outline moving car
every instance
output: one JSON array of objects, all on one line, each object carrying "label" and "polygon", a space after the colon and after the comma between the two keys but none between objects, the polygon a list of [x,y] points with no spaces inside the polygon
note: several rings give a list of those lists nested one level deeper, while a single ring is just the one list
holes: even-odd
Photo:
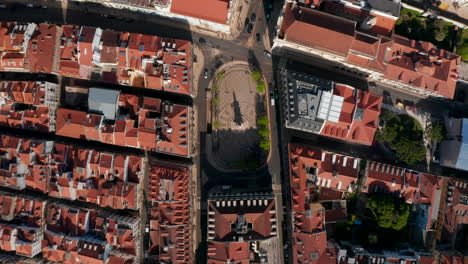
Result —
[{"label": "moving car", "polygon": [[205,69],[204,72],[204,79],[207,79],[208,77],[208,69]]}]

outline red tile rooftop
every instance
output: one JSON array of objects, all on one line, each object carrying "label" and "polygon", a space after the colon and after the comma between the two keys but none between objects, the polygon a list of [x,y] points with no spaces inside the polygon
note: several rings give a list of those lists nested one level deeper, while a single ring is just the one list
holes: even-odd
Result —
[{"label": "red tile rooftop", "polygon": [[468,211],[468,181],[453,178],[446,181],[446,194],[441,194],[447,198],[446,203],[445,210],[444,208],[445,213],[443,218],[444,228],[443,238],[449,240],[451,239],[455,232],[459,230],[460,226],[468,224],[468,214],[465,213]]},{"label": "red tile rooftop", "polygon": [[410,40],[401,36],[394,35],[394,43],[391,48],[387,52],[385,61],[388,65],[385,77],[429,91],[450,99],[454,98],[456,83],[459,75],[458,70],[461,60],[459,56],[453,53],[437,48],[432,44],[427,42]]},{"label": "red tile rooftop", "polygon": [[[3,136],[0,142],[0,166],[1,178],[0,185],[20,189],[26,188],[46,193],[50,196],[72,200],[78,200],[97,204],[103,207],[110,207],[114,209],[129,209],[138,210],[139,204],[141,174],[145,166],[141,157],[127,156],[82,149],[75,146],[70,146],[48,142],[21,139],[13,137]],[[22,174],[16,175],[18,169],[22,170]],[[48,145],[47,149],[53,149],[46,151],[44,143]],[[33,152],[35,158],[31,159]]]},{"label": "red tile rooftop", "polygon": [[308,8],[299,6],[292,3],[287,3],[282,26],[279,35],[289,41],[308,46],[312,46],[345,56],[349,51],[354,38],[355,22],[331,15]]},{"label": "red tile rooftop", "polygon": [[[7,81],[0,81],[0,95],[3,97],[0,100],[0,125],[39,131],[44,132],[53,132],[55,121],[53,117],[58,101],[58,85],[46,82]],[[24,104],[28,107],[22,107],[18,104]]]},{"label": "red tile rooftop", "polygon": [[117,109],[117,119],[112,122],[107,122],[102,114],[89,113],[82,111],[60,108],[56,111],[56,134],[62,136],[103,142],[103,143],[116,145],[133,147],[176,155],[183,156],[189,156],[189,108],[185,106],[178,105],[167,102],[162,102],[160,99],[144,97],[140,104],[139,97],[127,94],[120,94]]},{"label": "red tile rooftop", "polygon": [[441,254],[440,261],[437,263],[444,264],[466,264],[468,260],[468,259],[466,256],[462,256],[464,255],[460,253],[458,254]]},{"label": "red tile rooftop", "polygon": [[381,110],[382,97],[367,92],[363,92],[347,85],[337,84],[336,85],[332,93],[337,96],[343,97],[343,103],[338,123],[327,121],[326,120],[320,134],[323,135],[336,138],[367,145],[372,145],[378,125],[378,120]]},{"label": "red tile rooftop", "polygon": [[351,51],[356,53],[359,55],[371,58],[375,58],[377,55],[380,45],[381,38],[380,40],[380,38],[365,34],[360,32],[356,32],[355,38],[353,40],[351,48]]},{"label": "red tile rooftop", "polygon": [[369,160],[367,168],[367,179],[364,185],[363,192],[375,193],[382,192],[396,192],[398,193],[402,190],[403,186],[406,169],[386,164],[370,161]]},{"label": "red tile rooftop", "polygon": [[1,218],[5,222],[0,225],[0,248],[5,251],[15,252],[16,254],[25,256],[32,257],[40,253],[40,246],[41,242],[40,238],[43,221],[42,217],[44,213],[45,201],[36,200],[32,198],[28,198],[5,193],[0,193]]},{"label": "red tile rooftop", "polygon": [[172,0],[171,7],[171,12],[182,15],[209,21],[221,24],[227,24],[229,6],[230,0],[200,0],[196,1],[186,0]]},{"label": "red tile rooftop", "polygon": [[276,235],[276,215],[274,199],[261,197],[257,198],[253,197],[245,196],[245,198],[240,200],[221,199],[211,200],[208,201],[210,225],[215,225],[209,229],[208,234],[209,240],[226,241],[241,241],[242,236],[246,240],[257,240],[271,237]]},{"label": "red tile rooftop", "polygon": [[298,145],[290,144],[289,147],[291,183],[291,187],[293,202],[293,210],[303,211],[306,205],[306,200],[305,193],[311,193],[306,190],[312,187],[317,187],[330,188],[342,192],[347,192],[352,191],[357,181],[359,165],[359,159],[347,156],[338,155],[332,153]]},{"label": "red tile rooftop", "polygon": [[34,33],[32,33],[31,38],[28,44],[27,54],[26,59],[28,64],[25,65],[29,71],[36,72],[51,73],[52,71],[54,60],[56,43],[58,36],[59,27],[55,25],[47,24],[39,24]]},{"label": "red tile rooftop", "polygon": [[[62,205],[49,205],[47,206],[48,212],[48,219],[50,214],[53,218],[47,222],[44,238],[42,245],[43,257],[50,261],[58,261],[64,263],[71,264],[78,260],[81,263],[134,263],[128,261],[132,259],[136,261],[139,257],[138,249],[139,229],[139,220],[135,218],[115,215],[101,215],[92,210],[84,209],[72,208]],[[69,232],[70,229],[79,230],[79,234],[73,231]]]},{"label": "red tile rooftop", "polygon": [[97,78],[103,81],[153,89],[165,90],[173,93],[191,94],[191,43],[185,40],[171,39],[135,33],[121,32],[96,28],[71,25],[58,26],[51,24],[22,24],[14,22],[1,22],[0,27],[0,70],[23,71],[60,74],[60,75],[84,79]]},{"label": "red tile rooftop", "polygon": [[149,182],[149,199],[153,201],[159,201],[174,200],[172,201],[188,200],[189,196],[188,185],[189,172],[187,168],[183,167],[170,166],[162,165],[154,165],[150,167]]},{"label": "red tile rooftop", "polygon": [[333,264],[337,263],[337,253],[335,248],[328,245],[325,231],[313,234],[307,233],[293,233],[293,263],[296,264],[302,263],[319,264]]},{"label": "red tile rooftop", "polygon": [[[367,69],[383,73],[383,78],[417,88],[430,94],[436,94],[445,98],[454,99],[455,87],[459,75],[458,70],[461,60],[459,56],[447,51],[438,49],[429,42],[410,40],[400,36],[391,34],[395,20],[377,15],[364,12],[360,9],[355,9],[328,1],[325,5],[324,11],[337,14],[336,16],[292,3],[286,5],[285,13],[279,37],[291,42],[301,45],[340,55],[348,62]],[[368,33],[356,32],[356,22],[361,23],[370,17],[374,17],[375,22],[381,24],[362,29]],[[351,21],[340,17],[344,13],[346,17],[356,21]],[[380,34],[391,36],[391,38],[379,35]],[[375,36],[368,35],[373,31]]]},{"label": "red tile rooftop", "polygon": [[250,246],[249,242],[223,242],[209,241],[208,244],[208,264],[217,264],[228,263],[228,261],[234,261],[239,264],[247,264],[251,263],[250,260]]},{"label": "red tile rooftop", "polygon": [[346,18],[357,22],[360,30],[364,30],[376,34],[380,34],[388,36],[392,34],[397,18],[386,15],[379,14],[372,10],[373,11],[366,10],[360,7],[347,5],[333,1],[325,1],[321,6],[321,10],[328,13],[333,14],[337,16]]},{"label": "red tile rooftop", "polygon": [[[192,258],[190,238],[192,232],[190,223],[191,223],[188,185],[189,173],[188,168],[175,166],[159,164],[151,164],[149,171],[149,199],[151,206],[149,212],[150,232],[150,243],[148,253],[150,259],[159,260],[178,264],[191,263]],[[167,250],[163,250],[172,244],[175,245]]]},{"label": "red tile rooftop", "polygon": [[62,136],[82,139],[86,138],[85,127],[85,123],[87,120],[87,116],[86,112],[62,108],[58,108],[56,116],[56,134]]}]

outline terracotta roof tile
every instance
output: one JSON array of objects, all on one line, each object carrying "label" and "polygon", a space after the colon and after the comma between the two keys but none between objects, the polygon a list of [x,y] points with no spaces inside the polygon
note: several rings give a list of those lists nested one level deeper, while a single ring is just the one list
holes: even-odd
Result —
[{"label": "terracotta roof tile", "polygon": [[281,28],[280,35],[289,41],[308,46],[313,46],[317,48],[325,50],[342,55],[346,55],[350,50],[354,36],[355,22],[344,19],[331,15],[311,9],[288,3],[286,7],[283,23]]},{"label": "terracotta roof tile", "polygon": [[386,56],[387,70],[385,74],[385,78],[393,79],[403,83],[412,85],[451,99],[453,98],[455,91],[455,86],[459,75],[457,70],[461,60],[459,56],[444,50],[438,49],[431,44],[426,42],[419,42],[395,35],[393,44],[391,49],[387,50]]},{"label": "terracotta roof tile", "polygon": [[[201,19],[211,21],[216,23],[225,24],[227,23],[228,12],[229,6],[229,1],[225,0],[200,0],[196,2],[188,0],[173,0],[171,6],[171,12],[183,15]],[[206,8],[198,8],[201,6]]]}]

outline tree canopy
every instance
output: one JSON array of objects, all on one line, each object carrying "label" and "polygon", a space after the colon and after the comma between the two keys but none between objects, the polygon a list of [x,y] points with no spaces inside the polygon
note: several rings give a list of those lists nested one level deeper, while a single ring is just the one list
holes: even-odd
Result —
[{"label": "tree canopy", "polygon": [[388,113],[389,111],[383,113],[384,126],[377,135],[377,140],[389,143],[391,149],[395,151],[400,160],[408,164],[412,164],[424,160],[426,151],[423,144],[423,132],[421,127],[417,121],[407,115],[397,115],[393,113]]},{"label": "tree canopy", "polygon": [[379,227],[383,228],[387,228],[396,230],[400,230],[404,228],[407,224],[410,213],[410,209],[409,205],[398,200],[392,196],[388,195],[377,195],[369,198],[367,203],[367,207],[369,208],[373,215]]},{"label": "tree canopy", "polygon": [[442,121],[435,121],[431,123],[431,124],[426,130],[430,137],[432,141],[436,142],[440,142],[444,139],[445,135],[445,127]]}]

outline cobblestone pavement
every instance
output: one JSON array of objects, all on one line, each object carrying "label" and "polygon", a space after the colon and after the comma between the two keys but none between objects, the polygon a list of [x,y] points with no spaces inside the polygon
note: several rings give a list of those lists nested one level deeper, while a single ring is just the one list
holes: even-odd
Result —
[{"label": "cobblestone pavement", "polygon": [[218,84],[219,88],[218,96],[219,100],[216,116],[219,126],[213,138],[212,151],[213,159],[217,165],[223,168],[230,169],[238,168],[244,162],[258,160],[259,151],[258,146],[260,138],[257,133],[256,126],[256,103],[257,97],[256,86],[256,82],[252,79],[250,70],[247,65],[234,65],[224,70],[224,76]]}]

